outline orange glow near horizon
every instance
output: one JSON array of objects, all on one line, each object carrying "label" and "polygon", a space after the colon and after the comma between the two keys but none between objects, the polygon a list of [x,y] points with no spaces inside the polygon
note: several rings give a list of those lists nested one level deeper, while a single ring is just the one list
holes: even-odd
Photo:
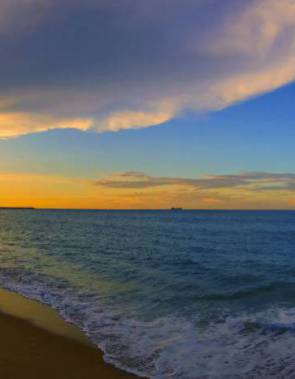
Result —
[{"label": "orange glow near horizon", "polygon": [[19,207],[85,209],[166,209],[174,206],[178,206],[189,209],[289,209],[295,207],[295,195],[290,191],[283,190],[269,191],[258,191],[241,188],[221,188],[192,190],[184,185],[166,185],[138,190],[123,188],[107,188],[95,185],[89,180],[76,179],[54,176],[47,176],[31,174],[20,174],[2,173],[0,177],[0,207]]}]

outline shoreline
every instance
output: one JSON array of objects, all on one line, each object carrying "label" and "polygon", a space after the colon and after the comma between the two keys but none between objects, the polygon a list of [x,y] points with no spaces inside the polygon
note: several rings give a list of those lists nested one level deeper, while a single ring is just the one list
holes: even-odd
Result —
[{"label": "shoreline", "polygon": [[7,379],[36,379],[41,377],[45,379],[53,378],[60,379],[93,379],[135,379],[139,377],[121,370],[103,360],[103,354],[87,337],[84,333],[74,326],[64,321],[56,311],[46,305],[26,298],[16,293],[0,289],[0,333],[1,337],[0,350],[0,377]]}]

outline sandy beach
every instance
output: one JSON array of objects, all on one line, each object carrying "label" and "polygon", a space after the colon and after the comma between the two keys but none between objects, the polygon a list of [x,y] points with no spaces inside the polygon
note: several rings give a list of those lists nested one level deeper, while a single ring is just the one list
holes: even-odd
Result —
[{"label": "sandy beach", "polygon": [[46,306],[24,298],[16,294],[0,290],[0,333],[1,337],[0,350],[0,377],[7,379],[61,378],[66,379],[90,379],[94,378],[125,379],[137,377],[125,373],[104,362],[100,351],[75,327],[66,323],[58,316],[56,312]]}]

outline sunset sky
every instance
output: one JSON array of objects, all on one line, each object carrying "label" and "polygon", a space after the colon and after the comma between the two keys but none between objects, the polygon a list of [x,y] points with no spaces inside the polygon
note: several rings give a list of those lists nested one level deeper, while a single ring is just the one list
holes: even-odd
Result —
[{"label": "sunset sky", "polygon": [[0,0],[0,206],[30,206],[50,208],[112,208],[116,209],[169,208],[173,206],[207,209],[295,208],[295,105],[295,0],[32,0]]}]

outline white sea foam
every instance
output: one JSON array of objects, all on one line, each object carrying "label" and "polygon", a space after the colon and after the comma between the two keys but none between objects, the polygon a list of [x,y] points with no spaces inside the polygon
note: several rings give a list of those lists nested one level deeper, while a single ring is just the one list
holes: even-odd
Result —
[{"label": "white sea foam", "polygon": [[204,326],[199,323],[197,315],[192,319],[183,319],[175,316],[158,318],[151,321],[135,319],[114,311],[106,305],[102,305],[101,298],[98,294],[87,294],[49,277],[13,269],[0,270],[0,285],[8,289],[48,304],[57,309],[65,320],[75,324],[87,333],[94,343],[105,352],[105,359],[119,367],[139,375],[160,379],[168,378],[177,379],[206,379],[263,378],[295,378],[295,309],[269,309],[263,312],[223,317]]}]

